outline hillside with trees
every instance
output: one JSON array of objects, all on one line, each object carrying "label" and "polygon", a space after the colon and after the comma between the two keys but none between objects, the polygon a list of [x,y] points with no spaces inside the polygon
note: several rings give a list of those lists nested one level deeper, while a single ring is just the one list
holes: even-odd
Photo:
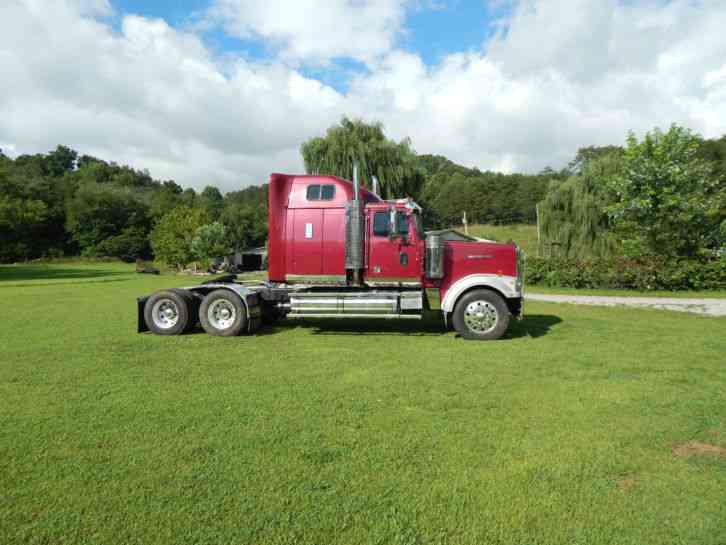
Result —
[{"label": "hillside with trees", "polygon": [[[206,186],[199,194],[192,188],[184,189],[172,180],[154,180],[149,173],[78,153],[64,146],[46,154],[22,155],[12,159],[0,153],[0,262],[9,262],[36,258],[65,256],[114,257],[128,261],[140,258],[150,259],[155,255],[170,264],[182,266],[199,257],[202,247],[213,252],[206,259],[220,250],[231,251],[264,244],[266,239],[267,192],[265,187],[252,187],[223,195],[215,186]],[[224,228],[212,228],[225,234],[217,244],[197,245],[195,254],[190,247],[195,238],[210,233],[209,228],[197,233],[199,228],[217,223]]]},{"label": "hillside with trees", "polygon": [[[352,162],[358,162],[362,183],[371,188],[373,176],[378,178],[383,197],[411,196],[423,206],[428,229],[460,224],[464,213],[470,224],[511,225],[540,223],[539,255],[563,259],[601,259],[658,256],[665,258],[711,259],[722,254],[726,241],[726,136],[709,141],[675,125],[666,132],[655,130],[639,140],[630,134],[623,146],[583,147],[565,168],[532,174],[490,172],[459,165],[440,155],[417,155],[408,139],[398,142],[386,138],[382,125],[344,118],[324,134],[302,144],[301,153],[307,172],[352,177]],[[267,237],[267,185],[253,186],[224,194],[211,184],[198,192],[169,180],[154,180],[148,172],[109,162],[60,146],[49,153],[8,157],[0,152],[0,262],[64,256],[110,257],[126,260],[154,258],[179,269],[193,262],[205,265],[211,257],[264,245]]]}]

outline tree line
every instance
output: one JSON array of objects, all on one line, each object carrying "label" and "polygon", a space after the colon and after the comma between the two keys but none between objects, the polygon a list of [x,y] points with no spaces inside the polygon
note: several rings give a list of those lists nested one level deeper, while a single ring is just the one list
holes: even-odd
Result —
[{"label": "tree line", "polygon": [[[416,155],[408,139],[398,142],[386,138],[382,124],[344,118],[323,135],[302,143],[301,152],[307,172],[352,177],[352,164],[357,161],[363,184],[370,188],[375,175],[383,198],[410,196],[423,205],[427,229],[460,224],[463,213],[471,223],[511,224],[540,222],[544,253],[564,257],[651,254],[691,256],[720,250],[726,243],[726,137],[708,141],[677,125],[666,132],[652,131],[641,141],[630,135],[624,146],[582,147],[569,165],[558,171],[548,168],[537,174],[503,174],[461,166],[440,155]],[[0,151],[0,261],[7,262],[37,258],[67,256],[114,257],[126,260],[154,258],[176,267],[264,244],[267,237],[267,185],[255,186],[223,194],[212,184],[199,191],[183,188],[172,180],[155,180],[146,172],[78,153],[63,145],[49,153],[8,157]]]},{"label": "tree line", "polygon": [[157,181],[146,172],[78,153],[66,146],[59,146],[47,154],[21,155],[13,159],[0,152],[0,261],[7,262],[43,257],[77,256],[114,257],[128,261],[156,256],[169,263],[182,266],[196,259],[202,261],[222,250],[226,253],[232,250],[264,245],[267,234],[267,187],[255,186],[223,194],[211,184],[198,193],[192,188],[184,189],[172,180]]},{"label": "tree line", "polygon": [[[44,154],[21,155],[13,159],[0,152],[0,262],[64,256],[113,257],[128,261],[155,258],[180,269],[193,261],[204,263],[211,257],[265,244],[267,236],[267,185],[255,186],[223,194],[212,184],[198,192],[191,188],[184,189],[172,180],[155,180],[147,172],[79,153],[61,144],[55,150]],[[353,161],[358,162],[364,186],[372,187],[372,176],[377,175],[384,198],[410,196],[424,205],[427,226],[434,227],[458,223],[465,211],[472,222],[512,223],[534,221],[535,204],[542,196],[549,175],[506,175],[462,167],[441,156],[417,155],[406,140],[396,143],[386,137],[382,125],[344,118],[323,136],[303,143],[301,150],[307,172],[336,175],[351,179]]]}]

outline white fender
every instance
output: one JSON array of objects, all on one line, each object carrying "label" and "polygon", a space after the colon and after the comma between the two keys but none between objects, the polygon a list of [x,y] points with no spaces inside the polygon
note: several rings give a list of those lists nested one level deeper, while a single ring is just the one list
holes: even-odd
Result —
[{"label": "white fender", "polygon": [[521,291],[517,287],[517,277],[491,274],[473,274],[464,277],[455,282],[445,293],[441,305],[441,310],[445,312],[452,312],[457,301],[460,295],[471,288],[478,287],[487,287],[495,289],[503,294],[507,298],[518,298],[522,296]]}]

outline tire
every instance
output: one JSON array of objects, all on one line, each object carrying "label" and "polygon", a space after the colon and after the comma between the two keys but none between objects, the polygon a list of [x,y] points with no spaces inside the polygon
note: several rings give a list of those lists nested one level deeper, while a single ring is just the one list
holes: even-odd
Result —
[{"label": "tire", "polygon": [[485,289],[479,289],[468,292],[458,300],[455,306],[452,320],[454,328],[463,338],[471,340],[493,340],[501,338],[507,330],[511,316],[509,309],[504,299],[498,293]]},{"label": "tire", "polygon": [[144,319],[149,330],[157,335],[177,335],[186,331],[193,325],[192,314],[192,301],[190,297],[180,290],[164,290],[157,292],[150,296],[144,308]]},{"label": "tire", "polygon": [[208,334],[218,336],[236,336],[246,330],[248,322],[246,307],[236,293],[226,289],[219,289],[208,294],[201,303],[199,314],[201,325]]}]

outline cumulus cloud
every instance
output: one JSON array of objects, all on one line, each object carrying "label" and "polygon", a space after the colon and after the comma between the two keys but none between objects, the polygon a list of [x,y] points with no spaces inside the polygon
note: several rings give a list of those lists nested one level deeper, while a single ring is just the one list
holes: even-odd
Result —
[{"label": "cumulus cloud", "polygon": [[[277,13],[296,14],[274,23],[262,3],[217,0],[212,8],[230,33],[261,37],[276,45],[280,54],[271,60],[248,61],[240,57],[215,56],[198,35],[173,28],[163,21],[125,15],[117,29],[101,18],[112,8],[105,0],[12,0],[0,4],[0,139],[3,149],[15,153],[46,151],[60,142],[97,156],[150,169],[152,175],[199,187],[212,183],[229,190],[264,181],[270,171],[300,171],[299,145],[308,137],[319,134],[345,114],[383,121],[392,138],[411,137],[418,152],[443,154],[462,163],[484,169],[532,171],[565,164],[581,145],[622,143],[628,130],[639,132],[678,121],[710,137],[726,133],[726,3],[688,0],[629,2],[593,0],[523,0],[514,4],[500,31],[478,49],[452,54],[430,67],[418,55],[397,49],[396,34],[402,31],[405,3],[386,0],[312,4],[292,1]],[[295,69],[296,63],[325,61],[345,56],[367,62],[367,70],[356,75],[343,93]],[[316,13],[314,26],[294,9],[301,4]],[[277,0],[266,3],[281,9]]]},{"label": "cumulus cloud", "polygon": [[369,62],[391,49],[403,23],[406,0],[269,0],[262,2],[255,0],[215,0],[207,14],[207,22],[221,24],[231,34],[243,38],[262,38],[279,50],[282,57],[288,60],[305,62],[324,63],[339,57],[348,57],[364,62]]},{"label": "cumulus cloud", "polygon": [[131,16],[124,17],[118,34],[107,25],[85,16],[79,3],[28,1],[7,4],[0,8],[0,70],[7,84],[0,87],[0,140],[26,151],[48,150],[60,142],[98,156],[149,168],[155,176],[175,178],[190,185],[219,184],[227,190],[265,181],[268,170],[300,169],[297,149],[302,141],[341,116],[343,97],[334,90],[277,63],[250,63],[241,59],[218,63],[196,36],[174,30],[163,21]]},{"label": "cumulus cloud", "polygon": [[524,0],[514,5],[510,18],[502,22],[502,30],[477,51],[447,56],[438,66],[426,68],[417,56],[392,51],[370,75],[355,80],[348,99],[362,107],[359,112],[376,111],[396,136],[410,134],[419,151],[441,153],[469,165],[504,170],[534,170],[565,164],[581,145],[621,144],[630,129],[638,133],[678,121],[712,138],[726,132],[726,37],[726,3],[684,0],[632,3],[596,0]]}]

